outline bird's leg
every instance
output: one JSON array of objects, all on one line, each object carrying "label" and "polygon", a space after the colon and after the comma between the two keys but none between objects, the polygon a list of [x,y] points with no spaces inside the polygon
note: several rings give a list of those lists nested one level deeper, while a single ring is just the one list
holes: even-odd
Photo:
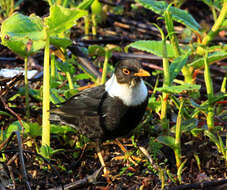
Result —
[{"label": "bird's leg", "polygon": [[109,171],[108,171],[105,163],[101,152],[100,146],[100,142],[98,141],[96,141],[96,149],[98,157],[100,162],[103,167],[104,177],[107,177],[108,180]]}]

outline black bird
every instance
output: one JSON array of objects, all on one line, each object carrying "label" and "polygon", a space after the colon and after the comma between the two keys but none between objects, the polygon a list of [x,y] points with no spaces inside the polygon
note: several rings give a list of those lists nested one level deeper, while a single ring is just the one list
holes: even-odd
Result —
[{"label": "black bird", "polygon": [[60,121],[62,124],[66,124],[75,128],[81,133],[91,139],[100,142],[110,139],[114,139],[121,136],[125,136],[129,134],[131,130],[137,126],[141,120],[144,114],[148,101],[148,91],[141,77],[151,76],[148,72],[143,69],[138,61],[131,59],[126,60],[121,60],[117,65],[111,78],[103,85],[91,88],[80,92],[65,102],[61,104],[59,108],[56,108],[50,111],[54,113],[54,117],[51,113],[51,119]]}]

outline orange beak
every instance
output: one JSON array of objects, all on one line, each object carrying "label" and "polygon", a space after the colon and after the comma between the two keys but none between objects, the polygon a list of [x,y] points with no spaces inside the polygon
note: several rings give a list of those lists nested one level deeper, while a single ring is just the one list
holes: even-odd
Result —
[{"label": "orange beak", "polygon": [[143,69],[140,69],[139,72],[135,73],[134,76],[145,77],[151,76],[149,75],[151,74],[147,71]]}]

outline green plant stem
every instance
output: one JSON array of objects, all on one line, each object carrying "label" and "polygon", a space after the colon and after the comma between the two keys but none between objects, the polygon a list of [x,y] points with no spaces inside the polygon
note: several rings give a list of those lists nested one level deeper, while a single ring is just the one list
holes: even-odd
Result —
[{"label": "green plant stem", "polygon": [[214,110],[212,102],[213,94],[213,87],[212,80],[210,75],[210,71],[208,61],[208,53],[206,50],[204,57],[204,64],[205,68],[204,71],[204,76],[205,82],[208,98],[208,107],[207,122],[208,130],[211,131],[214,127]]},{"label": "green plant stem", "polygon": [[29,91],[28,76],[28,58],[27,55],[24,59],[24,69],[25,73],[24,73],[25,89],[25,97],[26,113],[26,117],[29,118],[30,116],[29,101]]},{"label": "green plant stem", "polygon": [[49,119],[50,111],[49,113],[50,105],[50,101],[49,103],[50,95],[50,88],[49,65],[49,57],[50,59],[49,52],[49,38],[48,33],[46,28],[46,43],[44,53],[44,67],[43,86],[43,105],[42,129],[42,146],[46,146],[46,145],[50,146],[50,123]]},{"label": "green plant stem", "polygon": [[92,35],[96,36],[97,32],[97,26],[96,15],[94,14],[93,13],[91,17],[92,21]]},{"label": "green plant stem", "polygon": [[159,178],[161,181],[161,189],[164,189],[165,185],[165,178],[164,171],[165,170],[161,169],[159,171]]},{"label": "green plant stem", "polygon": [[12,15],[14,11],[15,7],[15,5],[13,4],[15,4],[14,0],[11,0],[10,10],[8,16]]},{"label": "green plant stem", "polygon": [[89,15],[88,15],[84,17],[84,27],[85,29],[84,28],[86,38],[88,38],[90,26],[89,19]]},{"label": "green plant stem", "polygon": [[74,89],[72,78],[69,72],[66,72],[66,76],[68,81],[69,87],[70,90]]},{"label": "green plant stem", "polygon": [[[164,16],[165,18],[166,28],[168,32],[169,37],[172,45],[173,45],[175,56],[176,58],[180,56],[181,54],[179,45],[177,37],[175,33],[174,28],[173,22],[171,14],[167,9]],[[190,84],[194,83],[193,82],[192,71],[190,69],[187,65],[184,65],[183,69],[182,67],[182,72],[184,76],[184,82]]]},{"label": "green plant stem", "polygon": [[193,80],[191,68],[187,65],[184,65],[184,66],[181,71],[182,71],[182,73],[184,76],[184,82],[188,84],[193,84]]},{"label": "green plant stem", "polygon": [[216,36],[220,28],[221,27],[224,20],[227,14],[227,0],[224,0],[222,8],[218,17],[211,29],[209,33],[204,37],[202,41],[202,45],[207,45],[214,37],[215,36]]},{"label": "green plant stem", "polygon": [[212,13],[214,21],[215,23],[217,19],[217,16],[216,11],[214,6],[210,6]]},{"label": "green plant stem", "polygon": [[55,65],[55,55],[53,54],[51,54],[51,87],[53,83],[54,85],[54,82],[56,78]]},{"label": "green plant stem", "polygon": [[104,84],[106,82],[107,70],[108,67],[109,53],[107,49],[105,52],[105,57],[104,62],[102,75],[101,84]]},{"label": "green plant stem", "polygon": [[227,168],[227,132],[226,134],[226,142],[225,147],[226,145],[225,154],[225,165]]},{"label": "green plant stem", "polygon": [[165,12],[165,18],[166,28],[168,32],[169,37],[172,45],[173,45],[174,49],[175,57],[181,56],[180,55],[180,50],[178,40],[175,33],[174,28],[173,22],[171,14],[167,9]]},{"label": "green plant stem", "polygon": [[180,106],[177,119],[176,125],[176,129],[175,144],[175,149],[174,154],[175,152],[176,164],[178,170],[181,164],[181,129],[182,113],[183,104],[184,104],[182,97],[180,100],[181,102],[180,101]]},{"label": "green plant stem", "polygon": [[226,89],[227,79],[227,73],[224,78],[222,83],[221,90],[222,93],[226,93]]},{"label": "green plant stem", "polygon": [[[170,84],[170,78],[169,67],[169,63],[167,57],[166,41],[163,33],[162,37],[163,43],[163,62],[164,78],[163,87],[168,87]],[[168,94],[164,92],[163,91],[162,97],[163,101],[162,99],[161,111],[161,115],[160,117],[163,128],[166,130],[168,129],[168,123],[166,121],[167,110],[168,100]]]}]

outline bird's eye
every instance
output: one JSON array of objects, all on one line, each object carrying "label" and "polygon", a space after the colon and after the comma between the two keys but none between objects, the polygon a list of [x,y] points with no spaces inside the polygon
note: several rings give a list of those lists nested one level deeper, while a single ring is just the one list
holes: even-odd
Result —
[{"label": "bird's eye", "polygon": [[130,73],[130,71],[128,69],[124,68],[122,69],[124,70],[122,70],[124,74],[129,75]]}]

